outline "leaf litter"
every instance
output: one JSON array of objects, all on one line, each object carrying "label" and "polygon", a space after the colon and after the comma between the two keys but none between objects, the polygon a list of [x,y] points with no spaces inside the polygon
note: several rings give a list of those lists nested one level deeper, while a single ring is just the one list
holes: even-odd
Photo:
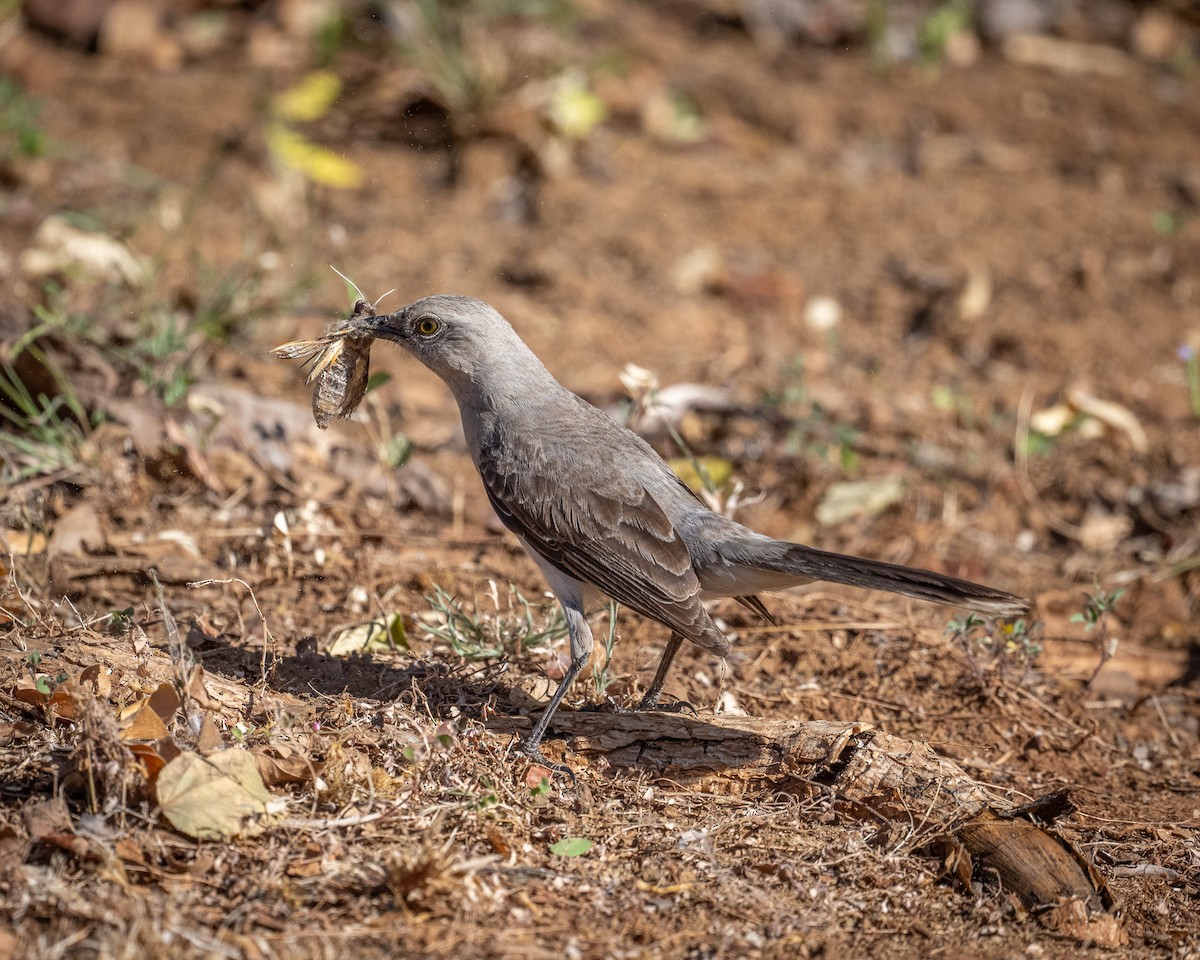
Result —
[{"label": "leaf litter", "polygon": [[[259,530],[305,476],[257,405],[245,471],[270,447],[287,490],[265,476],[224,469],[194,434],[175,431],[193,476],[222,496],[221,514],[169,485],[117,474],[118,500],[103,511],[108,554],[54,565],[56,573],[7,603],[0,745],[6,750],[0,849],[18,849],[3,880],[0,954],[11,922],[42,956],[85,951],[233,956],[326,954],[347,942],[363,955],[541,955],[687,954],[733,956],[766,953],[915,956],[930,943],[977,942],[999,955],[1100,951],[1054,943],[983,874],[965,897],[919,852],[927,810],[914,809],[912,828],[839,822],[827,798],[771,790],[765,794],[697,793],[633,770],[582,778],[578,795],[514,770],[509,735],[488,724],[538,709],[511,677],[545,672],[536,656],[506,666],[453,655],[415,630],[410,649],[328,658],[313,652],[353,588],[386,611],[422,610],[434,577],[461,596],[489,575],[540,591],[543,583],[470,513],[448,534],[420,516],[398,517],[396,501],[329,482],[315,494],[339,529],[311,538],[337,562],[323,562],[295,536],[290,557]],[[1195,954],[1195,691],[1184,678],[1191,636],[1184,621],[1196,579],[1167,565],[1194,561],[1194,497],[1173,522],[1179,552],[1162,559],[1168,586],[1142,584],[1121,632],[1151,642],[1146,655],[1175,672],[1122,697],[1069,683],[1042,660],[1021,684],[890,606],[885,613],[817,592],[786,621],[795,633],[766,633],[724,608],[740,641],[725,673],[685,651],[674,684],[704,709],[732,686],[751,715],[864,719],[903,728],[1019,798],[1070,782],[1083,810],[1066,828],[1109,875],[1124,902],[1137,956]],[[844,367],[845,387],[885,447],[854,450],[891,468],[890,438],[960,455],[937,485],[914,469],[904,502],[827,535],[830,541],[962,563],[953,546],[956,506],[982,561],[1056,583],[1089,577],[1144,568],[1129,552],[1163,521],[1123,494],[1153,488],[1163,474],[1117,450],[1133,467],[1092,468],[1108,451],[1087,451],[1069,429],[1030,469],[1039,497],[1078,527],[1093,502],[1139,521],[1101,566],[1060,547],[1043,549],[1045,525],[993,478],[1006,473],[1003,430],[969,429],[915,411],[906,392],[926,389],[879,359],[879,387],[855,394],[855,367],[874,364],[881,330],[845,318],[841,344],[808,344],[810,386],[830,392],[820,363]],[[115,774],[137,749],[163,754],[166,741],[122,741],[118,713],[185,675],[168,656],[160,622],[136,610],[142,638],[96,629],[59,602],[58,588],[98,609],[137,609],[148,563],[155,563],[172,605],[215,617],[223,640],[201,648],[211,705],[193,698],[165,723],[177,748],[205,755],[195,718],[215,724],[226,748],[289,761],[300,780],[262,779],[295,802],[295,816],[256,836],[200,845],[170,829],[136,791],[155,775],[136,770],[125,795]],[[824,463],[775,457],[759,424],[747,444],[731,431],[715,446],[805,523],[831,479]],[[193,533],[197,553],[256,584],[261,611],[219,586],[182,589],[198,577],[195,559],[137,556],[129,537],[159,514]],[[1193,433],[1165,415],[1172,393],[1151,379],[1149,400],[1114,382],[1111,396],[1139,412],[1154,458],[1196,463]],[[1103,368],[1105,307],[1057,283],[1054,292],[1086,318],[1068,345]],[[627,617],[614,671],[629,694],[661,637]],[[712,322],[728,333],[728,293],[684,300],[699,345],[714,344]],[[1036,377],[1045,337],[1017,320],[1013,356]],[[343,355],[323,407],[331,420],[344,406],[359,362]],[[970,378],[973,402],[1005,411],[1004,391],[986,376]],[[851,234],[834,214],[821,226],[830,239],[861,236],[863,208],[850,204]],[[913,227],[907,215],[879,233],[880,249],[905,249]],[[595,842],[587,857],[553,857],[548,848],[566,836]],[[1149,277],[1137,289],[1151,335],[1161,293]],[[942,524],[911,523],[913,501],[945,506]],[[611,307],[646,307],[645,292],[630,284]],[[1065,620],[1078,605],[1069,606],[1044,592],[1043,614]],[[902,194],[920,199],[930,176],[904,176]],[[1015,556],[1007,544],[1020,531],[1038,548]],[[880,319],[899,322],[884,278]],[[965,109],[955,90],[937,89],[951,115]],[[846,281],[852,303],[879,277]],[[5,518],[23,545],[44,535]],[[733,381],[755,360],[721,359]],[[444,258],[451,248],[430,234],[427,256]],[[24,658],[35,647],[45,656],[30,678]],[[24,580],[43,554],[12,563]],[[1029,193],[1044,199],[1047,184],[1032,172]],[[563,292],[590,294],[563,270]],[[982,94],[965,71],[959,77],[968,99]],[[1115,270],[1109,281],[1119,300],[1129,289]],[[720,171],[709,170],[716,197],[728,187]],[[1039,396],[1060,389],[1043,368]],[[1007,283],[1004,308],[1024,299]],[[1139,163],[1155,144],[1137,137]],[[243,419],[229,405],[220,428]],[[1126,164],[1118,136],[1110,163]],[[1105,428],[1135,437],[1116,417]],[[126,501],[153,497],[152,513]],[[1086,678],[1096,655],[1077,657]],[[1109,116],[1122,129],[1122,97]],[[886,203],[889,177],[873,183]],[[796,628],[802,614],[819,640]],[[753,74],[736,75],[753,96]],[[614,226],[598,209],[597,230]],[[687,173],[693,158],[672,158]]]}]

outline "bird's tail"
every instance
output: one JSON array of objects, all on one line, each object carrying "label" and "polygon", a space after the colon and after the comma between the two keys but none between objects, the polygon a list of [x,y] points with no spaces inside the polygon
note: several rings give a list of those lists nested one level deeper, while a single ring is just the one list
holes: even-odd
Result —
[{"label": "bird's tail", "polygon": [[886,591],[923,600],[962,607],[995,615],[1014,616],[1027,613],[1031,607],[1027,600],[1013,594],[962,579],[922,569],[819,550],[800,544],[785,544],[777,542],[783,549],[776,557],[759,559],[755,566],[780,574],[796,577],[798,581],[817,580]]}]

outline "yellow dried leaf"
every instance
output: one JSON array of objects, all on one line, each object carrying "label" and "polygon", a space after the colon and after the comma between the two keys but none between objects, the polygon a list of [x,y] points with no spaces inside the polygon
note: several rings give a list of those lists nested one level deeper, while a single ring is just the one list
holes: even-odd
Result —
[{"label": "yellow dried leaf", "polygon": [[398,649],[407,650],[409,647],[401,613],[391,612],[380,618],[342,630],[335,637],[327,652],[333,656],[343,656],[353,653],[384,652]]},{"label": "yellow dried leaf", "polygon": [[344,189],[355,189],[361,185],[364,173],[356,163],[308,140],[296,132],[281,125],[275,125],[268,135],[268,145],[274,156],[286,166],[298,171],[314,183]]},{"label": "yellow dried leaf", "polygon": [[275,115],[279,118],[297,122],[306,122],[316,120],[325,115],[337,98],[341,90],[341,80],[330,71],[313,71],[302,78],[300,82],[275,98],[273,106]]},{"label": "yellow dried leaf", "polygon": [[835,525],[857,517],[877,515],[902,499],[904,492],[904,483],[901,477],[885,477],[870,480],[836,483],[831,485],[816,508],[815,515],[819,523],[826,526]]},{"label": "yellow dried leaf", "polygon": [[733,465],[731,461],[715,456],[702,456],[695,458],[674,458],[669,461],[671,468],[684,483],[697,493],[704,491],[710,482],[713,487],[718,489],[728,483],[733,474]]},{"label": "yellow dried leaf", "polygon": [[264,785],[253,756],[244,750],[229,749],[205,758],[193,752],[182,754],[165,765],[158,775],[156,789],[160,810],[169,823],[179,832],[197,839],[230,839],[234,837],[254,835],[264,830],[266,817],[276,811],[277,805]]}]

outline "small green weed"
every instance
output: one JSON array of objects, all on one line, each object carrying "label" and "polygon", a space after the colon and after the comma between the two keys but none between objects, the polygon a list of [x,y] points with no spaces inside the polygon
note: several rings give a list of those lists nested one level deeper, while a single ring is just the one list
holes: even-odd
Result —
[{"label": "small green weed", "polygon": [[1084,686],[1090,688],[1106,662],[1116,653],[1118,641],[1116,637],[1109,638],[1109,620],[1116,604],[1124,594],[1124,590],[1119,589],[1110,594],[1098,588],[1095,594],[1085,594],[1085,604],[1082,611],[1071,616],[1070,622],[1083,624],[1087,633],[1095,635],[1097,644],[1100,650],[1100,660]]},{"label": "small green weed", "polygon": [[982,687],[986,674],[991,673],[1003,679],[1017,668],[1023,677],[1042,651],[1040,639],[1041,626],[1039,622],[1029,623],[1025,619],[990,621],[972,613],[960,619],[953,619],[947,624],[946,633],[959,645]]},{"label": "small green weed", "polygon": [[7,484],[75,468],[82,459],[90,421],[78,399],[57,368],[39,348],[29,347],[28,352],[50,373],[60,391],[52,397],[40,392],[35,396],[9,362],[0,365],[0,421],[6,422],[10,428],[0,429],[0,480]]},{"label": "small green weed", "polygon": [[66,673],[61,673],[55,677],[39,672],[37,668],[41,660],[41,654],[37,652],[30,652],[26,659],[27,668],[38,692],[44,695],[49,696],[57,686],[65,682],[69,679]]},{"label": "small green weed", "polygon": [[48,140],[39,123],[39,104],[29,97],[9,78],[0,78],[0,161],[11,161],[15,159],[41,156],[47,151]]},{"label": "small green weed", "polygon": [[935,66],[939,64],[945,59],[946,47],[953,37],[972,27],[973,20],[972,3],[968,0],[946,0],[937,6],[921,24],[918,31],[918,43],[922,60],[926,65]]},{"label": "small green weed", "polygon": [[557,603],[550,609],[542,608],[538,610],[512,585],[503,603],[495,581],[489,581],[489,590],[485,595],[490,601],[490,609],[482,609],[477,596],[473,611],[467,609],[459,598],[435,584],[433,597],[427,598],[433,609],[433,615],[418,622],[429,638],[446,643],[457,656],[472,660],[496,659],[519,653],[551,642],[565,635],[567,631],[565,620]]},{"label": "small green weed", "polygon": [[608,607],[608,623],[604,643],[604,655],[602,664],[593,659],[593,679],[597,695],[604,696],[615,679],[611,674],[610,669],[612,657],[615,650],[617,635],[616,631],[618,604],[614,601],[610,601]]},{"label": "small green weed", "polygon": [[811,395],[806,384],[806,371],[803,355],[797,355],[780,367],[780,387],[763,393],[763,405],[777,409],[790,423],[783,447],[789,456],[835,464],[844,476],[852,477],[858,473],[860,459],[856,448],[860,433],[852,427],[835,421]]}]

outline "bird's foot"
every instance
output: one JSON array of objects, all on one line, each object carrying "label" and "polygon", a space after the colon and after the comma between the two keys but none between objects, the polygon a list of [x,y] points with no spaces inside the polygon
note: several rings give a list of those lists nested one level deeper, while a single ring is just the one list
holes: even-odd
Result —
[{"label": "bird's foot", "polygon": [[618,714],[630,712],[629,708],[624,707],[611,697],[606,695],[602,702],[586,704],[577,708],[577,712],[582,713],[614,713]]},{"label": "bird's foot", "polygon": [[637,705],[635,711],[648,711],[670,713],[679,713],[688,712],[693,716],[698,716],[698,712],[692,704],[683,700],[678,700],[665,704],[659,703],[658,694],[652,695],[648,692]]},{"label": "bird's foot", "polygon": [[545,768],[552,773],[566,775],[570,780],[573,788],[577,783],[577,779],[573,770],[567,765],[551,761],[542,754],[540,747],[540,741],[534,743],[524,739],[520,745],[521,751],[532,761]]}]

